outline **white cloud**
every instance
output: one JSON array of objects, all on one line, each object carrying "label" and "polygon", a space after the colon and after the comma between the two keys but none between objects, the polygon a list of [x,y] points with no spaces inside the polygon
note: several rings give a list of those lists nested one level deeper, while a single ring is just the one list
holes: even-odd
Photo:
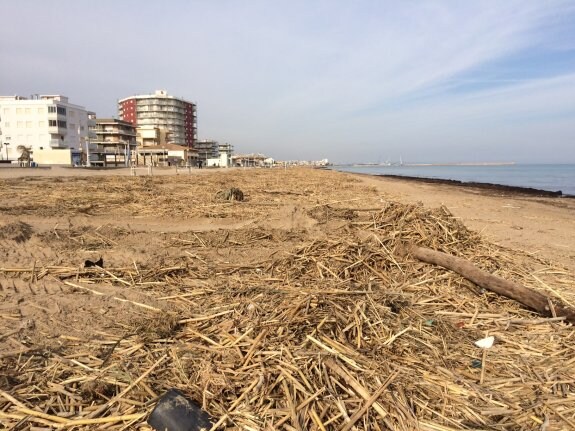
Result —
[{"label": "white cloud", "polygon": [[[518,151],[542,131],[552,134],[555,145],[569,153],[574,130],[565,119],[573,109],[574,69],[555,77],[551,72],[535,81],[513,81],[514,76],[483,75],[482,70],[532,48],[561,51],[573,66],[575,32],[570,24],[575,14],[575,3],[567,1],[520,0],[467,2],[450,1],[396,2],[294,1],[282,3],[262,1],[185,2],[154,3],[101,1],[91,4],[60,0],[58,9],[43,1],[24,0],[5,5],[5,23],[0,29],[1,40],[10,40],[3,48],[6,67],[0,70],[0,94],[61,92],[105,116],[114,114],[117,98],[162,88],[198,103],[199,135],[231,142],[240,150],[266,152],[275,157],[356,159],[378,156],[383,150],[412,152],[424,158],[445,157],[484,145],[491,154],[501,150],[497,143],[505,139],[507,152]],[[495,86],[465,93],[453,83],[491,82]],[[64,23],[64,27],[39,25],[54,19]]]}]

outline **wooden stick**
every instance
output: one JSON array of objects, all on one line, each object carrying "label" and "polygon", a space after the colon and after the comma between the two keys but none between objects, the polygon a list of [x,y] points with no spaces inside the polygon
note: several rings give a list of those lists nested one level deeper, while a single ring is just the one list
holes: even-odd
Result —
[{"label": "wooden stick", "polygon": [[[29,415],[22,415],[7,413],[0,411],[0,418],[13,419],[18,420],[22,424],[25,422],[32,422],[39,423],[51,427],[47,429],[52,430],[56,423],[47,420]],[[17,425],[10,429],[17,429],[18,427]],[[5,425],[1,421],[0,424]],[[34,429],[32,426],[30,429]]]},{"label": "wooden stick", "polygon": [[484,382],[484,380],[486,365],[487,349],[484,349],[483,352],[482,359],[480,379],[480,384],[481,386]]},{"label": "wooden stick", "polygon": [[27,408],[24,404],[13,397],[11,395],[0,389],[0,396],[1,396],[11,403],[18,407],[23,408]]},{"label": "wooden stick", "polygon": [[55,428],[66,428],[74,426],[110,423],[118,422],[131,421],[138,420],[144,417],[147,413],[138,413],[134,414],[130,414],[117,416],[111,416],[99,418],[89,419],[85,419],[71,420],[66,423],[60,425],[56,425]]},{"label": "wooden stick", "polygon": [[[538,312],[543,315],[553,317],[548,297],[534,290],[528,288],[515,282],[503,279],[480,269],[467,260],[441,252],[413,245],[408,247],[408,251],[416,258],[427,263],[438,265],[455,272],[482,288],[489,290],[514,300]],[[575,310],[563,304],[557,300],[553,302],[553,307],[557,316],[564,316],[568,322],[575,323]]]},{"label": "wooden stick", "polygon": [[267,333],[267,329],[263,329],[253,342],[251,347],[247,353],[243,362],[242,366],[245,367],[251,359],[252,357],[255,353],[257,347],[258,347],[259,343],[262,339]]},{"label": "wooden stick", "polygon": [[[145,304],[125,299],[114,296],[109,296],[113,299],[121,302],[130,303],[139,307],[158,312],[163,311],[155,307]],[[82,289],[90,292],[96,295],[103,296],[107,296],[107,294],[101,292],[84,286],[66,281],[62,282],[69,286],[76,288]]]},{"label": "wooden stick", "polygon": [[321,431],[327,431],[322,421],[317,414],[313,408],[310,410],[310,414],[312,418],[312,419],[316,425],[320,430]]},{"label": "wooden stick", "polygon": [[39,412],[35,410],[24,407],[17,406],[16,410],[31,416],[49,420],[56,423],[61,423],[65,424],[70,421],[69,420],[64,418]]},{"label": "wooden stick", "polygon": [[169,356],[165,353],[161,358],[156,361],[148,370],[141,375],[133,382],[127,387],[119,394],[112,398],[105,404],[87,416],[89,418],[93,418],[104,412],[112,405],[126,394],[141,381],[146,377],[159,365]]},{"label": "wooden stick", "polygon": [[[325,365],[341,378],[350,386],[354,389],[357,394],[361,396],[365,400],[370,400],[370,395],[366,389],[354,378],[347,373],[344,369],[335,362],[335,360],[329,358],[324,361]],[[389,414],[379,403],[375,402],[372,403],[374,408],[381,417],[384,421]]]},{"label": "wooden stick", "polygon": [[384,383],[365,403],[358,411],[351,416],[350,421],[345,424],[341,429],[341,431],[347,431],[351,429],[354,425],[367,411],[375,402],[382,394],[383,392],[395,378],[399,375],[400,371],[396,371],[388,377]]}]

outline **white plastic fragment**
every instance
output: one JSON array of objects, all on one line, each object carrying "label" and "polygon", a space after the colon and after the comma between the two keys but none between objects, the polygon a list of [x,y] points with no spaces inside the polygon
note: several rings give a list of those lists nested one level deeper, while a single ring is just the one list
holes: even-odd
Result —
[{"label": "white plastic fragment", "polygon": [[493,346],[495,338],[494,336],[490,336],[476,341],[475,344],[478,347],[486,349],[490,348]]}]

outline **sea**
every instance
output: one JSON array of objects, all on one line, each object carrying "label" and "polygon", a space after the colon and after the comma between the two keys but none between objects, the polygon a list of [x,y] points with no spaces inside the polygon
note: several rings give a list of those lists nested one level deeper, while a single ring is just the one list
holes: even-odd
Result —
[{"label": "sea", "polygon": [[575,197],[575,164],[517,164],[483,165],[415,165],[335,165],[330,168],[341,171],[375,175],[393,175],[424,178],[451,180],[466,182],[484,183],[529,188],[554,192],[561,191],[563,195]]}]

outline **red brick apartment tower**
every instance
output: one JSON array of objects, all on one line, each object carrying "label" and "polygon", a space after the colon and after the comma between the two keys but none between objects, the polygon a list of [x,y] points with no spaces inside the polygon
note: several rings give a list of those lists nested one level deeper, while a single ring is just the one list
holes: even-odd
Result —
[{"label": "red brick apartment tower", "polygon": [[133,124],[137,127],[158,127],[165,128],[168,132],[168,143],[194,148],[197,138],[197,128],[196,105],[183,99],[168,95],[166,91],[162,90],[158,90],[154,94],[146,95],[138,95],[122,99],[118,101],[119,118]]},{"label": "red brick apartment tower", "polygon": [[123,99],[119,103],[119,107],[120,119],[131,123],[135,126],[137,126],[136,107],[136,98]]},{"label": "red brick apartment tower", "polygon": [[193,103],[185,102],[185,125],[186,133],[185,137],[186,145],[190,149],[195,147],[195,145],[197,138],[197,126],[196,107]]}]

